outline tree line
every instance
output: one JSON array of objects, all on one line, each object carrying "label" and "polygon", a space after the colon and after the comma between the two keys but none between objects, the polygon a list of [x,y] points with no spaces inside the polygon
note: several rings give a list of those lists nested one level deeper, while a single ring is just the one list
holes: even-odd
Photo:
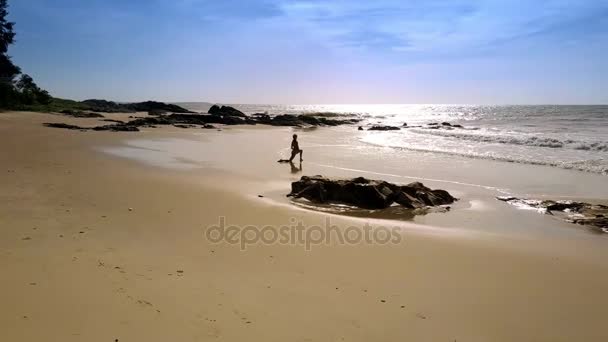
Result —
[{"label": "tree line", "polygon": [[8,49],[15,41],[14,23],[7,20],[8,10],[8,0],[0,0],[0,108],[11,109],[18,109],[33,105],[47,105],[51,103],[53,99],[51,95],[45,90],[39,88],[30,76],[22,73],[20,68],[15,65],[8,54]]}]

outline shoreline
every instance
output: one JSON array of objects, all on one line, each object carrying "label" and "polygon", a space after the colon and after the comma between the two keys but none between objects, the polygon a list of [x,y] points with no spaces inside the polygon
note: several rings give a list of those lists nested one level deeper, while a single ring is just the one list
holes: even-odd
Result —
[{"label": "shoreline", "polygon": [[[192,146],[196,156],[212,155],[208,167],[183,170],[151,166],[137,161],[107,155],[94,149],[101,146],[125,147],[124,140],[180,138],[187,130],[161,128],[140,133],[144,137],[108,132],[76,132],[43,127],[41,123],[49,120],[66,121],[66,117],[27,113],[1,114],[0,129],[5,138],[0,159],[7,169],[0,178],[6,207],[0,209],[0,265],[10,275],[0,288],[0,300],[12,309],[0,312],[0,329],[7,340],[106,341],[110,340],[189,341],[222,338],[228,340],[257,339],[275,340],[314,339],[386,340],[511,341],[516,340],[563,341],[578,339],[601,342],[605,336],[603,320],[608,306],[601,294],[608,285],[603,237],[581,233],[576,226],[568,233],[548,233],[544,227],[531,235],[513,235],[512,231],[483,229],[458,235],[449,221],[483,225],[470,219],[493,208],[462,210],[451,216],[434,215],[403,224],[404,244],[390,246],[361,244],[356,246],[320,245],[308,252],[298,246],[276,244],[252,246],[244,251],[229,244],[211,244],[203,238],[204,227],[215,224],[223,214],[235,225],[282,225],[295,217],[308,225],[323,224],[325,214],[273,203],[272,191],[280,197],[286,184],[302,175],[276,165],[275,154],[265,155],[258,150],[284,143],[276,140],[289,129],[237,129],[220,132],[203,131]],[[496,221],[529,222],[545,227],[547,218],[505,208]],[[304,162],[306,175],[321,170],[322,153]],[[326,137],[324,132],[311,134],[308,148],[322,151]],[[333,215],[331,221],[341,228],[368,221]],[[468,189],[456,187],[455,191],[475,199]],[[333,145],[332,149],[348,157],[350,152]],[[188,157],[190,146],[178,145]],[[77,125],[91,119],[69,119]],[[554,230],[569,232],[560,222]],[[199,166],[197,158],[185,161]]]}]

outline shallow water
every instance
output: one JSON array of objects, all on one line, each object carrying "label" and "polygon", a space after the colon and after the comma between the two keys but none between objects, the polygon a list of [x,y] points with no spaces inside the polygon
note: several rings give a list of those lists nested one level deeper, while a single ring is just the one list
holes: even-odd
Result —
[{"label": "shallow water", "polygon": [[[336,115],[353,116],[363,119],[362,125],[380,124],[401,126],[406,123],[410,126],[424,126],[388,132],[375,132],[360,137],[366,143],[401,149],[458,155],[471,158],[479,158],[521,163],[534,164],[591,172],[608,175],[608,106],[488,106],[466,105],[234,105],[246,113],[267,112],[271,114],[332,113]],[[425,128],[427,124],[443,122],[463,125],[464,129],[446,129],[434,130]],[[190,103],[186,105],[194,110],[206,111],[209,105]]]},{"label": "shallow water", "polygon": [[[104,152],[157,166],[190,170],[196,173],[197,169],[211,167],[238,175],[249,182],[245,187],[238,183],[217,185],[253,198],[260,194],[277,201],[286,201],[283,196],[290,192],[290,182],[298,179],[303,175],[323,175],[331,177],[351,177],[360,176],[385,180],[396,183],[422,182],[429,187],[445,189],[460,199],[449,213],[432,213],[411,218],[414,222],[431,226],[454,228],[529,236],[560,233],[566,236],[585,234],[585,228],[567,223],[533,212],[518,210],[507,204],[496,200],[495,196],[510,195],[526,198],[580,199],[594,202],[605,201],[608,193],[608,183],[604,175],[539,165],[522,164],[411,150],[372,145],[362,141],[364,137],[378,132],[357,131],[352,126],[309,130],[295,130],[288,128],[272,128],[254,129],[229,128],[219,132],[178,130],[179,138],[141,139],[129,139],[120,147],[100,147]],[[294,131],[300,136],[300,145],[304,151],[304,163],[291,165],[275,162],[288,155],[291,136]]]}]

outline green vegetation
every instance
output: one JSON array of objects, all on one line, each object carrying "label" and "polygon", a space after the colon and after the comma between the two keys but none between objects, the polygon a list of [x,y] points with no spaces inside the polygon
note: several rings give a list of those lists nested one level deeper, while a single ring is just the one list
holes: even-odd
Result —
[{"label": "green vegetation", "polygon": [[33,78],[26,74],[21,74],[21,69],[13,63],[8,53],[8,47],[14,43],[15,34],[13,29],[15,23],[7,21],[8,9],[8,5],[7,0],[0,0],[0,108],[23,110],[44,110],[53,104],[53,99],[47,91],[39,88],[34,81]]},{"label": "green vegetation", "polygon": [[21,111],[44,112],[60,112],[65,110],[80,111],[87,111],[92,109],[88,106],[80,102],[71,100],[55,98],[51,97],[50,101],[46,104],[42,103],[33,103],[29,104],[21,103],[13,103],[12,105],[2,108]]}]

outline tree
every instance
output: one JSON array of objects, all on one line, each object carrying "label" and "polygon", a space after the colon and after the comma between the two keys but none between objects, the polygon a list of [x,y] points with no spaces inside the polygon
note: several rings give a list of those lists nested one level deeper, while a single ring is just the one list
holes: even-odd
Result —
[{"label": "tree", "polygon": [[13,30],[15,23],[7,21],[8,9],[8,5],[7,0],[0,0],[0,108],[23,108],[23,105],[33,105],[38,104],[47,105],[51,103],[53,99],[47,91],[40,89],[29,75],[24,74],[14,83],[15,77],[21,73],[20,68],[13,63],[7,53],[9,46],[14,43],[15,33]]},{"label": "tree", "polygon": [[28,74],[23,74],[15,83],[15,87],[17,91],[21,94],[21,99],[24,104],[34,104],[37,100],[42,91],[36,84],[31,76],[27,75]]},{"label": "tree", "polygon": [[23,93],[23,92],[32,91],[36,89],[37,87],[32,77],[26,74],[23,74],[15,84],[15,86],[19,91]]},{"label": "tree", "polygon": [[0,82],[5,83],[11,83],[14,77],[20,73],[19,67],[15,66],[7,54],[9,46],[14,43],[15,32],[13,31],[14,23],[7,21],[8,9],[8,5],[7,0],[0,0]]},{"label": "tree", "polygon": [[53,99],[49,92],[45,90],[40,90],[39,88],[39,90],[36,94],[36,100],[39,104],[46,105],[50,104],[51,103]]}]

